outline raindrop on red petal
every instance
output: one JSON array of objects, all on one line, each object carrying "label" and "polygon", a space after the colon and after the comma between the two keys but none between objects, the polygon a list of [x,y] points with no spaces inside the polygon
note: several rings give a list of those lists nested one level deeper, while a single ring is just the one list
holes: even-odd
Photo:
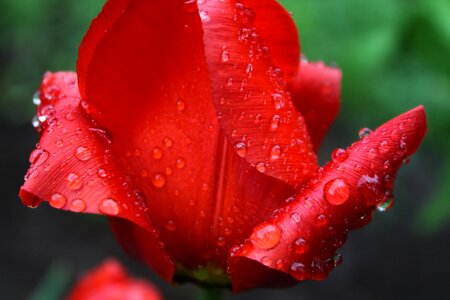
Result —
[{"label": "raindrop on red petal", "polygon": [[251,241],[256,247],[267,250],[273,248],[279,244],[281,237],[281,229],[277,225],[266,223],[264,223],[257,226],[254,231],[251,237]]}]

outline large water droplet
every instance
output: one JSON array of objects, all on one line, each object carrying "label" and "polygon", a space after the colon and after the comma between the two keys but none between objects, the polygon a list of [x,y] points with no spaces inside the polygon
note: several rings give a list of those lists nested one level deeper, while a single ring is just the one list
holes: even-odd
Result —
[{"label": "large water droplet", "polygon": [[158,188],[162,188],[166,183],[166,179],[165,175],[160,173],[157,173],[152,176],[151,181],[154,187]]},{"label": "large water droplet", "polygon": [[242,142],[238,142],[240,143],[235,144],[234,149],[235,147],[236,152],[240,157],[244,157],[246,156],[248,152],[248,148],[246,144]]},{"label": "large water droplet", "polygon": [[107,173],[105,169],[101,168],[100,168],[97,173],[98,177],[102,178],[106,178],[107,177]]},{"label": "large water droplet", "polygon": [[92,155],[91,151],[88,148],[81,146],[75,150],[75,156],[78,160],[83,161],[89,160],[90,159]]},{"label": "large water droplet", "polygon": [[332,152],[331,157],[334,162],[343,162],[348,156],[348,155],[345,150],[346,149],[339,148],[337,148]]},{"label": "large water droplet", "polygon": [[67,177],[66,182],[69,189],[74,190],[78,190],[82,187],[83,183],[83,181],[81,177],[78,174],[74,173],[70,173]]},{"label": "large water droplet", "polygon": [[37,167],[41,165],[46,162],[49,157],[49,152],[43,149],[39,148],[37,148],[31,152],[29,159],[29,162],[35,167]]},{"label": "large water droplet", "polygon": [[71,201],[70,206],[70,210],[74,212],[83,212],[86,208],[87,207],[86,202],[81,199],[75,199]]},{"label": "large water droplet", "polygon": [[251,236],[251,241],[256,247],[267,250],[267,249],[271,249],[278,245],[280,241],[281,237],[281,229],[277,225],[268,223],[264,223],[257,226]]},{"label": "large water droplet", "polygon": [[66,204],[67,200],[66,201],[66,197],[59,193],[54,193],[51,197],[49,201],[49,204],[53,207],[59,209],[63,208]]},{"label": "large water droplet", "polygon": [[117,203],[114,199],[109,198],[102,201],[101,202],[99,206],[99,211],[104,214],[111,215],[117,215],[119,212],[119,207]]},{"label": "large water droplet", "polygon": [[361,128],[358,133],[359,137],[362,138],[368,136],[372,131],[371,129],[367,128]]},{"label": "large water droplet", "polygon": [[336,205],[340,205],[346,202],[348,199],[350,195],[350,188],[349,184],[344,180],[346,179],[337,178],[332,180],[331,180],[325,184],[324,189],[324,195],[326,200],[331,204]]}]

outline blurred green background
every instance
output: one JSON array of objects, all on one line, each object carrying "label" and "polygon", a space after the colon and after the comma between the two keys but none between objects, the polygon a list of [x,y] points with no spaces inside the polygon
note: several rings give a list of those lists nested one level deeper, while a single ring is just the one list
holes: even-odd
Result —
[{"label": "blurred green background", "polygon": [[[397,203],[392,211],[376,218],[363,233],[355,233],[351,239],[355,242],[344,249],[350,258],[350,269],[353,273],[352,264],[366,267],[370,273],[380,265],[378,254],[368,255],[373,262],[367,263],[367,257],[358,257],[358,252],[380,252],[386,244],[393,247],[392,253],[408,251],[415,245],[421,247],[406,264],[423,255],[417,266],[427,274],[443,272],[444,279],[449,266],[447,254],[450,249],[448,238],[450,211],[450,0],[281,0],[287,9],[292,12],[300,31],[302,51],[310,61],[322,60],[329,64],[336,65],[343,71],[342,102],[341,112],[321,152],[321,160],[326,161],[333,147],[344,147],[357,138],[358,129],[362,127],[375,127],[389,119],[419,104],[424,104],[428,115],[429,131],[419,152],[400,175],[396,187]],[[45,70],[74,70],[77,56],[77,48],[92,18],[101,10],[104,0],[0,0],[0,124],[2,147],[1,188],[5,193],[1,208],[3,229],[12,242],[2,248],[0,287],[13,289],[15,277],[5,273],[15,271],[18,277],[23,273],[17,265],[23,253],[19,250],[27,237],[40,244],[34,236],[53,226],[41,224],[38,218],[54,216],[54,211],[43,208],[33,211],[22,207],[16,195],[27,166],[27,156],[37,139],[30,124],[35,109],[31,101],[32,94],[38,87]],[[317,299],[328,296],[322,289],[327,289],[337,297],[349,294],[334,289],[340,284],[353,282],[360,296],[379,299],[370,288],[348,274],[348,270],[337,271],[333,281],[320,284],[304,284],[305,288],[296,291]],[[107,222],[89,217],[81,217],[59,212],[56,226],[85,226],[80,231],[91,232],[91,225],[100,226],[97,235],[106,233]],[[52,260],[62,257],[53,257],[44,248],[38,251],[41,261],[31,260],[23,264],[23,268],[34,268],[30,274],[42,274]],[[107,247],[91,246],[81,234],[74,241],[74,245],[83,245],[92,252],[87,261],[91,262],[111,253]],[[13,299],[30,294],[39,281],[30,277],[23,290],[19,291]],[[423,292],[413,289],[410,299],[428,295],[432,288],[430,283]],[[434,249],[439,249],[435,261],[429,262],[439,265],[426,270],[428,255],[433,255]],[[47,237],[42,247],[61,246],[55,238]],[[57,270],[47,274],[66,274],[63,267]],[[187,295],[185,291],[173,294],[173,299]],[[114,248],[113,253],[126,259],[118,248]],[[378,250],[359,249],[358,243]],[[386,262],[389,266],[396,263],[395,256]],[[134,268],[144,272],[142,267],[128,261]],[[401,265],[393,272],[410,270]],[[109,236],[105,244],[116,245]],[[406,241],[397,242],[399,236],[406,236]],[[378,240],[368,242],[366,235]],[[419,278],[417,284],[429,281]],[[61,259],[71,260],[69,254]],[[280,295],[272,292],[261,295]],[[246,294],[253,298],[260,294]],[[381,292],[384,299],[391,298]],[[402,277],[403,273],[391,275]]]}]

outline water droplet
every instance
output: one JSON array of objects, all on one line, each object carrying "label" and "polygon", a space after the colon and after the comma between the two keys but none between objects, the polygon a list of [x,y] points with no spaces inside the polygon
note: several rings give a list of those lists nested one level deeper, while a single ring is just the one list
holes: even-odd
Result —
[{"label": "water droplet", "polygon": [[163,150],[161,148],[157,147],[156,147],[152,149],[152,158],[156,160],[160,160],[162,158],[163,154]]},{"label": "water droplet", "polygon": [[177,110],[180,111],[184,111],[185,109],[185,105],[184,101],[180,100],[179,99],[176,103]]},{"label": "water droplet", "polygon": [[55,146],[58,148],[60,148],[64,146],[64,143],[62,139],[60,138],[59,138],[55,140]]},{"label": "water droplet", "polygon": [[67,177],[66,181],[67,183],[68,188],[72,190],[78,190],[82,187],[83,183],[83,181],[81,177],[78,174],[74,173],[70,173]]},{"label": "water droplet", "polygon": [[39,106],[41,103],[40,96],[40,92],[38,91],[36,91],[33,95],[32,101],[34,105]]},{"label": "water droplet", "polygon": [[119,207],[117,203],[114,199],[109,198],[102,201],[101,202],[99,206],[99,211],[104,214],[111,215],[117,215],[119,212]]},{"label": "water droplet", "polygon": [[[231,87],[233,84],[233,78],[231,77],[229,77],[226,82],[226,86],[229,87]],[[223,100],[225,100],[224,98]],[[222,104],[224,104],[223,102]]]},{"label": "water droplet", "polygon": [[367,128],[361,128],[358,133],[358,134],[360,138],[367,137],[372,131],[371,129]]},{"label": "water droplet", "polygon": [[41,125],[41,123],[36,115],[34,116],[33,117],[31,122],[33,127],[33,128],[37,129],[39,132],[41,128],[42,123]]},{"label": "water droplet", "polygon": [[37,167],[41,165],[46,162],[49,157],[49,152],[43,149],[39,148],[37,148],[31,152],[29,159],[29,162],[35,167]]},{"label": "water droplet", "polygon": [[301,281],[309,279],[309,275],[307,269],[303,263],[298,262],[294,262],[291,266],[290,270],[290,274],[296,279],[300,281]]},{"label": "water droplet", "polygon": [[234,148],[235,148],[237,154],[241,157],[245,157],[247,155],[248,151],[247,145],[245,143],[241,142],[235,144]]},{"label": "water droplet", "polygon": [[148,173],[147,169],[142,169],[140,172],[140,176],[144,178],[147,177],[148,177]]},{"label": "water droplet", "polygon": [[81,146],[75,150],[75,157],[81,161],[85,161],[90,159],[92,155],[91,151],[88,148]]},{"label": "water droplet", "polygon": [[381,203],[377,205],[377,211],[382,212],[383,212],[387,211],[393,207],[394,203],[394,198],[390,198],[388,199],[387,199]]},{"label": "water droplet", "polygon": [[281,237],[281,229],[276,225],[268,223],[264,223],[257,226],[251,236],[251,241],[256,247],[267,250],[273,248],[279,244]]},{"label": "water droplet", "polygon": [[71,121],[75,120],[75,114],[73,112],[69,112],[64,115],[66,116],[64,116],[67,121]]},{"label": "water droplet", "polygon": [[63,208],[66,204],[67,200],[66,201],[66,197],[59,193],[54,193],[51,197],[49,201],[49,204],[53,207],[59,209]]},{"label": "water droplet", "polygon": [[343,260],[343,256],[339,253],[335,253],[337,254],[333,257],[334,266],[336,267],[342,264]]},{"label": "water droplet", "polygon": [[180,158],[177,159],[176,163],[176,167],[179,169],[181,169],[185,167],[186,166],[186,162],[185,159],[180,157]]},{"label": "water droplet", "polygon": [[277,129],[280,123],[281,117],[278,115],[274,115],[271,120],[270,129],[273,130]]},{"label": "water droplet", "polygon": [[306,240],[305,239],[300,237],[296,241],[295,240],[293,245],[294,247],[294,251],[298,254],[300,255],[305,253],[309,250],[309,246]]},{"label": "water droplet", "polygon": [[166,229],[170,231],[175,231],[176,229],[176,225],[174,221],[173,220],[169,220],[165,225]]},{"label": "water droplet", "polygon": [[158,188],[162,188],[166,183],[166,179],[165,175],[160,173],[157,173],[153,175],[151,181],[154,187]]},{"label": "water droplet", "polygon": [[381,141],[379,145],[378,150],[380,153],[384,154],[388,152],[389,152],[390,148],[389,143],[387,140],[382,140],[384,141]]},{"label": "water droplet", "polygon": [[364,175],[359,179],[357,187],[359,191],[363,197],[366,203],[370,205],[379,203],[383,198],[384,196],[379,178],[377,175],[372,176],[368,175]]},{"label": "water droplet", "polygon": [[[223,63],[227,63],[229,61],[230,57],[230,55],[229,51],[224,49],[221,54],[221,62]],[[232,77],[231,80],[232,82]]]},{"label": "water droplet", "polygon": [[338,162],[343,162],[348,156],[348,155],[345,150],[345,149],[340,148],[336,148],[332,153],[331,156],[332,160],[337,163]]},{"label": "water droplet", "polygon": [[200,10],[199,13],[200,17],[203,22],[208,22],[210,21],[210,17],[207,11],[205,10]]},{"label": "water droplet", "polygon": [[264,173],[266,169],[266,166],[264,162],[261,162],[257,163],[255,167],[256,167],[256,168],[259,172]]},{"label": "water droplet", "polygon": [[285,105],[285,100],[282,94],[278,93],[273,93],[272,96],[273,104],[275,109],[278,110],[284,107]]},{"label": "water droplet", "polygon": [[173,169],[169,166],[168,165],[165,169],[165,174],[167,175],[171,175],[173,173]]},{"label": "water droplet", "polygon": [[74,212],[83,212],[86,208],[87,206],[85,202],[81,199],[74,199],[70,204],[70,210]]},{"label": "water droplet", "polygon": [[327,216],[323,215],[324,214],[320,214],[315,218],[315,222],[317,226],[322,227],[328,224],[328,220]]},{"label": "water droplet", "polygon": [[262,257],[260,262],[264,265],[269,267],[271,266],[273,261],[272,260],[270,257],[266,256]]},{"label": "water droplet", "polygon": [[164,147],[169,148],[171,148],[173,145],[173,140],[169,137],[164,137],[163,142]]},{"label": "water droplet", "polygon": [[101,168],[100,168],[97,173],[98,177],[102,178],[106,178],[107,177],[107,173],[105,169]]},{"label": "water droplet", "polygon": [[278,145],[276,145],[271,148],[270,155],[269,159],[272,161],[278,160],[281,156],[281,147]]},{"label": "water droplet", "polygon": [[205,183],[202,184],[201,189],[206,192],[207,191],[209,190],[209,184],[205,182]]},{"label": "water droplet", "polygon": [[348,199],[350,195],[350,188],[349,184],[345,181],[345,179],[336,178],[327,182],[324,187],[324,195],[326,200],[331,204],[336,205],[340,205],[346,202]]}]

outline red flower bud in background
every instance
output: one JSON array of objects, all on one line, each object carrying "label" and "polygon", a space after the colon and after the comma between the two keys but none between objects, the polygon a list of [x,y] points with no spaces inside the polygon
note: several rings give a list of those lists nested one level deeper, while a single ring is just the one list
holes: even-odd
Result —
[{"label": "red flower bud in background", "polygon": [[426,131],[426,120],[423,107],[418,107],[388,122],[372,132],[362,131],[361,139],[347,149],[335,149],[330,162],[321,168],[317,165],[316,152],[323,137],[338,111],[340,94],[340,70],[301,60],[296,28],[288,13],[275,1],[225,0],[191,1],[167,0],[116,0],[107,2],[102,12],[92,23],[80,47],[76,73],[47,73],[42,83],[37,116],[41,123],[41,139],[30,157],[31,166],[20,194],[25,205],[36,206],[43,200],[58,209],[107,215],[120,244],[132,255],[150,266],[167,281],[187,279],[210,285],[231,286],[237,291],[258,287],[287,286],[303,280],[322,280],[342,259],[336,252],[342,246],[349,231],[368,223],[376,207],[382,210],[391,204],[393,182],[401,163],[416,151]]},{"label": "red flower bud in background", "polygon": [[85,274],[77,283],[68,295],[67,300],[162,300],[162,298],[154,285],[147,281],[130,278],[118,261],[112,259],[108,259],[94,269]]}]

